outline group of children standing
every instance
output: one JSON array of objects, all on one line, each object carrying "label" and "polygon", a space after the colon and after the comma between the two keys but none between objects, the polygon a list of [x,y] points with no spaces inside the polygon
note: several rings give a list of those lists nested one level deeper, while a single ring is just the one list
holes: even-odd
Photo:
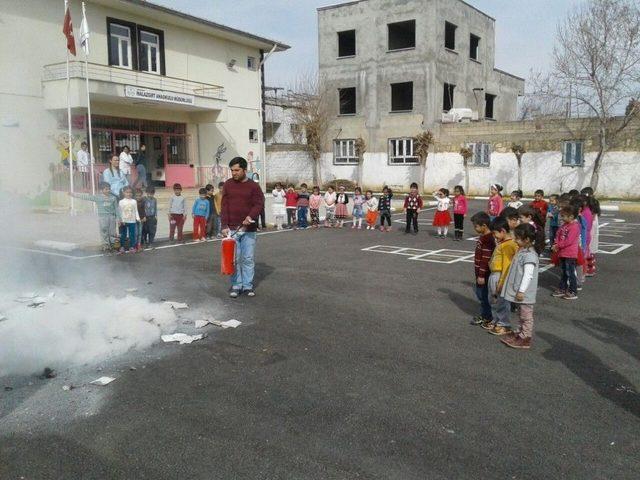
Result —
[{"label": "group of children standing", "polygon": [[[478,237],[474,258],[476,285],[475,289],[482,311],[472,320],[472,324],[479,325],[493,335],[500,336],[503,343],[513,348],[530,349],[533,332],[533,309],[536,299],[539,259],[547,247],[545,228],[549,230],[549,246],[553,263],[561,266],[562,274],[558,288],[552,293],[553,297],[576,301],[586,277],[595,276],[595,254],[598,248],[598,219],[600,207],[592,189],[588,187],[580,192],[576,190],[560,195],[551,195],[548,203],[544,198],[544,191],[536,190],[534,201],[526,205],[522,202],[522,192],[517,190],[511,193],[511,198],[506,207],[501,196],[502,186],[495,184],[491,186],[491,194],[486,211],[477,213],[471,219]],[[514,306],[519,312],[520,330],[516,331],[511,327],[510,316]]]}]

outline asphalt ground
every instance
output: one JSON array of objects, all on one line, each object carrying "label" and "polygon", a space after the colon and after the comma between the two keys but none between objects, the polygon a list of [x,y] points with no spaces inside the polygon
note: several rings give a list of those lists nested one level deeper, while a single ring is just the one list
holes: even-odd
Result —
[{"label": "asphalt ground", "polygon": [[[636,242],[640,231],[640,215],[625,213],[601,219],[614,225],[600,241],[633,245],[614,255],[598,255],[599,275],[588,280],[576,303],[550,298],[549,293],[558,280],[556,269],[541,274],[533,346],[530,351],[514,351],[468,321],[479,309],[473,294],[473,264],[465,262],[447,263],[413,260],[407,255],[362,250],[378,246],[431,250],[452,249],[473,252],[474,242],[436,239],[425,224],[418,236],[404,235],[398,227],[391,233],[329,229],[264,234],[258,238],[256,298],[225,299],[227,280],[219,275],[218,243],[191,245],[117,257],[77,260],[33,254],[34,266],[42,271],[53,265],[91,276],[99,266],[116,274],[126,272],[154,284],[141,287],[141,294],[157,299],[171,297],[197,307],[222,302],[226,316],[245,322],[240,328],[215,332],[205,339],[187,346],[161,344],[151,348],[170,353],[144,362],[147,368],[127,371],[107,387],[110,397],[95,414],[61,424],[54,429],[16,433],[0,431],[0,478],[51,479],[495,479],[640,479],[640,357],[639,310],[640,264]],[[117,292],[118,285],[102,280],[103,290]],[[423,212],[420,222],[428,223],[433,211]],[[6,402],[20,390],[2,393]],[[445,262],[454,257],[434,257]]]}]

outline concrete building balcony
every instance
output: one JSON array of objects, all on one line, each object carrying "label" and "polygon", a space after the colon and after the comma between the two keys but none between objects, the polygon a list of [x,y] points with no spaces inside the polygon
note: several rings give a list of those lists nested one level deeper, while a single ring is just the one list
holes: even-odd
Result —
[{"label": "concrete building balcony", "polygon": [[[88,63],[89,89],[92,102],[95,100],[110,103],[140,104],[161,106],[165,108],[186,111],[222,111],[226,105],[224,88],[221,86],[116,67],[92,63]],[[45,107],[51,110],[67,108],[67,93],[66,89],[67,69],[66,62],[44,65],[42,78]],[[69,76],[71,80],[70,101],[72,108],[86,108],[85,62],[80,61],[71,61],[69,67]]]}]

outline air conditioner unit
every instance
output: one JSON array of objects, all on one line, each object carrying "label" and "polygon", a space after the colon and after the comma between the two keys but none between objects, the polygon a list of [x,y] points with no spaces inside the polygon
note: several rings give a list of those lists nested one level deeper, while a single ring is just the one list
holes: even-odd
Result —
[{"label": "air conditioner unit", "polygon": [[478,112],[472,110],[468,108],[453,108],[447,112],[442,114],[442,123],[458,123],[463,122],[478,121]]}]

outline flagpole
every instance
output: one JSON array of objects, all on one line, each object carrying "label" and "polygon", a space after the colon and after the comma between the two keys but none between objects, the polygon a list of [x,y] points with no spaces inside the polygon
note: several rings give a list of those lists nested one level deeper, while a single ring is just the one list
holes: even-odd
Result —
[{"label": "flagpole", "polygon": [[[88,119],[89,141],[90,166],[91,184],[92,194],[95,195],[96,191],[95,187],[94,164],[93,144],[92,129],[92,122],[91,109],[89,85],[88,55],[88,54],[88,46],[84,48],[85,56],[85,71],[86,87],[87,103]],[[83,23],[88,26],[86,19],[85,2],[82,2]],[[84,41],[88,42],[88,38]]]},{"label": "flagpole", "polygon": [[[68,131],[68,145],[69,175],[70,193],[74,193],[73,164],[72,132],[70,96],[70,63],[69,50],[67,47],[66,52],[66,63],[67,85],[67,109]],[[75,216],[75,208],[74,197],[70,195],[70,214]],[[68,0],[65,0],[65,16],[68,9]]]}]

